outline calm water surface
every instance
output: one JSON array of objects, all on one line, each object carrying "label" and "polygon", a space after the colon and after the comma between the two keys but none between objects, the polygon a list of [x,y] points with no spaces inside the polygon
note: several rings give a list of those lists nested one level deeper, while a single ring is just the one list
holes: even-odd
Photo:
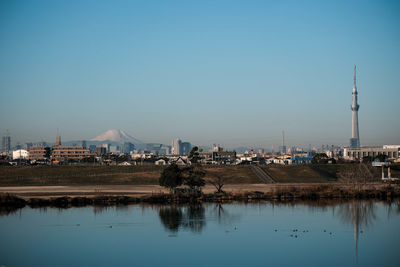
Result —
[{"label": "calm water surface", "polygon": [[277,204],[268,203],[246,204],[207,204],[195,206],[149,206],[137,205],[105,208],[93,207],[62,209],[49,208],[43,209],[25,208],[9,214],[3,212],[0,218],[0,266],[175,266],[354,266],[400,266],[400,212],[399,203],[367,202],[352,201],[339,203]]}]

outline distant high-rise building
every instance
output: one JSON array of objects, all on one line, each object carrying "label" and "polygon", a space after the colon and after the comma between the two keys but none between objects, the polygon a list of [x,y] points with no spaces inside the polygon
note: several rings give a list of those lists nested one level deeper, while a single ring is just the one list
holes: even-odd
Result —
[{"label": "distant high-rise building", "polygon": [[83,140],[79,143],[82,143],[80,145],[84,148],[86,149],[87,147],[87,142],[84,140]]},{"label": "distant high-rise building", "polygon": [[280,148],[280,153],[282,154],[286,154],[287,150],[286,151],[285,140],[285,135],[283,130],[282,133],[282,146]]},{"label": "distant high-rise building", "polygon": [[105,143],[101,145],[103,146],[102,147],[106,148],[106,153],[109,153],[110,151],[110,144],[106,143]]},{"label": "distant high-rise building", "polygon": [[109,152],[112,153],[119,153],[120,151],[120,146],[115,145],[111,145],[109,148]]},{"label": "distant high-rise building", "polygon": [[150,151],[148,152],[154,155],[162,154],[166,154],[161,152],[161,149],[163,145],[159,143],[146,143],[146,151]]},{"label": "distant high-rise building", "polygon": [[163,145],[160,149],[160,154],[164,155],[168,155],[171,154],[171,146],[167,146]]},{"label": "distant high-rise building", "polygon": [[182,141],[178,138],[172,141],[172,154],[177,155],[182,155]]},{"label": "distant high-rise building", "polygon": [[107,148],[102,146],[100,147],[96,147],[94,151],[97,156],[101,156],[106,154],[107,152]]},{"label": "distant high-rise building", "polygon": [[125,142],[122,146],[122,153],[128,154],[135,149],[135,148],[134,144],[133,144],[129,142]]},{"label": "distant high-rise building", "polygon": [[2,137],[2,152],[4,152],[9,153],[9,152],[11,149],[11,139],[9,135],[8,130],[6,131],[6,135]]},{"label": "distant high-rise building", "polygon": [[351,107],[352,113],[352,137],[350,140],[350,147],[352,148],[356,148],[360,147],[359,131],[358,118],[358,114],[359,106],[357,100],[358,100],[357,95],[358,95],[356,83],[356,67],[354,64],[354,80],[352,96],[352,103]]},{"label": "distant high-rise building", "polygon": [[95,153],[96,145],[89,145],[90,154],[91,152],[92,154]]},{"label": "distant high-rise building", "polygon": [[192,146],[190,142],[182,142],[182,155],[188,155],[192,148]]}]

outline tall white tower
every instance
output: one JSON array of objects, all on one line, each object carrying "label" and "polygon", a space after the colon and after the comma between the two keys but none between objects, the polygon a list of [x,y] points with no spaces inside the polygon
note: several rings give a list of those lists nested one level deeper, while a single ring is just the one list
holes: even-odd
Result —
[{"label": "tall white tower", "polygon": [[352,103],[351,107],[352,113],[352,137],[350,140],[350,147],[355,148],[360,147],[359,131],[358,120],[358,114],[359,106],[357,102],[357,95],[358,95],[356,83],[356,65],[354,65],[354,82],[352,94]]}]

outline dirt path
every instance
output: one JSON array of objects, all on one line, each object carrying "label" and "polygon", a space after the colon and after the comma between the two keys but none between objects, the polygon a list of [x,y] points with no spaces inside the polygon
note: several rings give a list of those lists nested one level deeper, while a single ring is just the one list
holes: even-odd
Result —
[{"label": "dirt path", "polygon": [[[157,185],[95,185],[91,186],[36,186],[0,187],[0,193],[10,193],[22,197],[40,197],[71,196],[83,196],[108,195],[115,195],[138,196],[163,192],[167,193],[169,190]],[[233,193],[255,191],[268,192],[277,187],[289,187],[296,186],[297,188],[305,186],[320,185],[318,184],[229,184],[222,187],[225,191]],[[210,185],[206,185],[203,190],[204,193],[211,193],[215,191],[214,187]]]}]

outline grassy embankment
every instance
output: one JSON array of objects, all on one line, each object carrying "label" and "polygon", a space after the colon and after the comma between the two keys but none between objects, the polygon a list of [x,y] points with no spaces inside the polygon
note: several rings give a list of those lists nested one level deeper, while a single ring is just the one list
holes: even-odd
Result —
[{"label": "grassy embankment", "polygon": [[[46,185],[125,185],[158,185],[160,175],[164,167],[162,166],[70,166],[41,166],[19,167],[10,167],[0,167],[0,186]],[[228,167],[219,167],[205,168],[207,174],[205,178],[207,179],[216,174],[220,175],[225,178],[226,183],[235,184],[239,184],[248,183],[252,184],[260,182],[254,175],[248,166],[230,166]]]},{"label": "grassy embankment", "polygon": [[335,182],[339,181],[339,177],[338,173],[347,167],[344,165],[291,165],[287,166],[275,165],[269,165],[260,167],[269,174],[276,182],[281,183],[314,183]]},{"label": "grassy embankment", "polygon": [[[333,164],[315,165],[290,165],[286,166],[278,165],[274,165],[262,166],[261,168],[269,174],[273,179],[279,183],[311,183],[342,182],[340,175],[341,171],[343,173],[355,167],[355,164]],[[381,176],[381,168],[370,168],[371,174],[375,177],[376,181],[379,181]],[[400,177],[400,170],[399,166],[392,166],[392,177]],[[385,176],[387,176],[387,170],[385,170]]]},{"label": "grassy embankment", "polygon": [[[152,165],[153,166],[41,166],[19,167],[0,167],[0,186],[46,185],[157,185],[161,173],[164,167]],[[304,165],[290,166],[270,165],[260,167],[265,171],[278,183],[323,183],[340,182],[339,173],[352,166],[348,164],[334,164],[332,165]],[[219,175],[224,178],[226,184],[252,184],[263,183],[254,174],[249,166],[204,166],[206,173],[206,180],[216,175]],[[400,177],[400,170],[392,170],[393,177]],[[375,177],[380,177],[380,168],[374,170]]]}]

